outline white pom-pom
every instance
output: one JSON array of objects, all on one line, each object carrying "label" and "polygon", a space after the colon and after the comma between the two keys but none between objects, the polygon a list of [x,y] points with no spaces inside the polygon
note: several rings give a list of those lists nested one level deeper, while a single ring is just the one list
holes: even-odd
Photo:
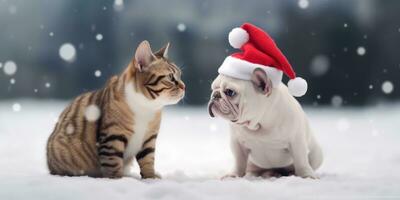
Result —
[{"label": "white pom-pom", "polygon": [[306,81],[303,78],[297,77],[294,79],[289,80],[288,84],[288,88],[290,93],[291,94],[296,97],[300,97],[304,95],[307,91],[308,86]]},{"label": "white pom-pom", "polygon": [[248,33],[243,29],[238,27],[233,29],[232,29],[230,33],[229,32],[229,37],[228,37],[230,45],[234,48],[240,49],[249,39],[249,37]]}]

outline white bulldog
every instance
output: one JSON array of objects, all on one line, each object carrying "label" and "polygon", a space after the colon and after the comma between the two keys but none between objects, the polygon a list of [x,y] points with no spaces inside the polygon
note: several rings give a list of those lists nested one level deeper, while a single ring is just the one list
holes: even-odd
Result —
[{"label": "white bulldog", "polygon": [[268,177],[275,176],[277,172],[281,175],[289,175],[293,173],[298,176],[305,178],[318,178],[315,172],[320,166],[323,160],[322,152],[320,147],[312,133],[306,116],[297,100],[289,93],[288,89],[284,84],[280,83],[276,86],[272,88],[272,82],[265,71],[260,68],[256,68],[253,72],[250,81],[233,78],[220,74],[212,83],[212,93],[208,108],[211,116],[217,115],[225,119],[230,121],[231,141],[231,146],[235,161],[234,171],[227,176],[236,177],[241,177],[247,175]]}]

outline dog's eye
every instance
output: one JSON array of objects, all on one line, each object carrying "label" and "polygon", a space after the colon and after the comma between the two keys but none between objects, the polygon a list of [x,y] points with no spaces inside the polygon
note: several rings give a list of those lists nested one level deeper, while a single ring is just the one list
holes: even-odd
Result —
[{"label": "dog's eye", "polygon": [[225,95],[231,97],[235,96],[236,94],[236,92],[230,89],[226,89],[224,92]]}]

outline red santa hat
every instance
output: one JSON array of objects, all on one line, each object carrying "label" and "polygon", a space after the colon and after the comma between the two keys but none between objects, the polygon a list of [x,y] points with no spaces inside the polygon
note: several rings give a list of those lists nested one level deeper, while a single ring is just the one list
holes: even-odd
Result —
[{"label": "red santa hat", "polygon": [[241,27],[235,28],[229,33],[229,42],[232,47],[243,50],[242,51],[231,55],[226,58],[218,70],[218,73],[243,80],[251,80],[252,73],[255,68],[259,68],[263,69],[271,80],[273,87],[277,87],[281,82],[283,72],[290,78],[288,85],[289,92],[294,96],[299,97],[304,95],[307,90],[307,83],[303,78],[297,77],[289,62],[277,46],[273,40],[266,32],[254,25],[249,23],[244,23]]}]

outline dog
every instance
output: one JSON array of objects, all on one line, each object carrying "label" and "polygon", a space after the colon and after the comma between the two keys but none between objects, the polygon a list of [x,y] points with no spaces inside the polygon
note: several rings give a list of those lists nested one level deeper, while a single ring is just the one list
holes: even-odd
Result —
[{"label": "dog", "polygon": [[262,176],[266,177],[282,175],[289,175],[293,174],[300,177],[316,179],[318,176],[315,172],[321,165],[323,160],[323,156],[321,148],[311,130],[307,117],[299,103],[290,93],[287,86],[279,82],[273,87],[272,85],[273,81],[262,68],[255,68],[251,75],[251,80],[244,80],[225,75],[220,73],[216,79],[212,82],[212,92],[208,106],[208,110],[211,117],[219,116],[228,121],[230,125],[231,144],[231,148],[234,158],[234,171],[224,177]]}]

